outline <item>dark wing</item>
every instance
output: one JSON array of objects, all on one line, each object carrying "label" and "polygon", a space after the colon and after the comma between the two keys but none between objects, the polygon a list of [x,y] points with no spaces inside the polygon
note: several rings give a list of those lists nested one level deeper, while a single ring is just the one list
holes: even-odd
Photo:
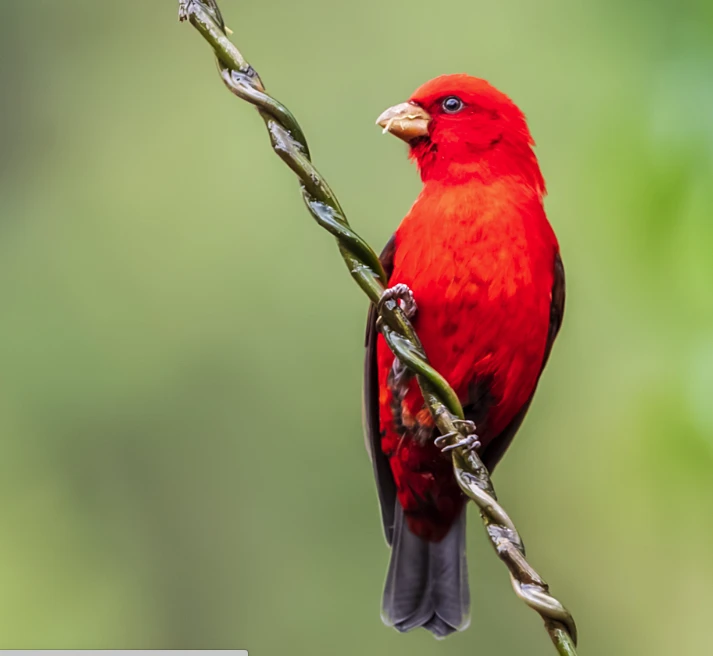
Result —
[{"label": "dark wing", "polygon": [[[378,332],[376,328],[377,315],[375,307],[371,304],[368,315],[366,333],[366,351],[363,396],[363,404],[364,426],[366,447],[373,465],[381,508],[382,519],[386,539],[390,546],[392,542],[395,515],[396,487],[387,457],[382,453],[379,414],[379,396],[376,345]],[[381,254],[380,259],[388,277],[392,276],[395,241],[393,236],[387,243]]]},{"label": "dark wing", "polygon": [[[565,300],[565,278],[564,269],[560,254],[556,253],[554,267],[554,279],[550,312],[550,319],[548,337],[541,372],[544,368],[549,357],[556,337],[560,329],[563,319]],[[491,473],[506,451],[523,421],[532,401],[534,391],[528,400],[503,431],[490,442],[481,456],[482,461]]]}]

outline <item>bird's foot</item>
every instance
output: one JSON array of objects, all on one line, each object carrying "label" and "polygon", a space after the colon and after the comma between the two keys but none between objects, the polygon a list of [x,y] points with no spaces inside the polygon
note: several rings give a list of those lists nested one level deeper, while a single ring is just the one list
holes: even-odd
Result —
[{"label": "bird's foot", "polygon": [[477,429],[476,425],[473,421],[462,419],[454,419],[453,424],[457,427],[463,427],[464,432],[467,434],[475,434]]},{"label": "bird's foot", "polygon": [[[464,447],[466,452],[478,449],[481,445],[477,435],[470,435],[464,436],[458,432],[454,432],[441,435],[434,440],[434,443],[444,454],[456,449]],[[459,436],[458,440],[452,444],[446,444],[450,439]]]},{"label": "bird's foot", "polygon": [[417,310],[417,305],[412,292],[408,286],[402,283],[400,283],[384,290],[377,304],[377,308],[381,313],[384,304],[390,301],[395,301],[400,307],[408,319],[412,319],[415,315]]},{"label": "bird's foot", "polygon": [[[447,433],[439,436],[434,440],[435,446],[441,449],[444,454],[455,449],[462,448],[467,452],[477,449],[482,446],[476,433],[476,426],[472,421],[464,420],[454,420],[453,423],[457,426],[462,426],[464,430],[465,434],[460,431]],[[453,444],[448,443],[451,439],[458,438]]]}]

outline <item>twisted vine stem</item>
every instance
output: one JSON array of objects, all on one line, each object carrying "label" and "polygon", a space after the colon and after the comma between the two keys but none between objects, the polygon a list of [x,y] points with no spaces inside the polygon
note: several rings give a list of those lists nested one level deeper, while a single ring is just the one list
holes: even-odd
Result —
[{"label": "twisted vine stem", "polygon": [[[228,37],[226,27],[216,0],[179,0],[179,20],[190,22],[211,46],[216,56],[219,72],[224,83],[233,94],[255,106],[266,124],[273,149],[299,178],[304,202],[317,223],[336,237],[341,254],[353,278],[374,304],[378,304],[387,283],[386,275],[377,255],[365,241],[352,230],[335,195],[312,163],[306,139],[296,119],[287,108],[268,94],[259,76]],[[459,448],[452,451],[454,472],[462,491],[477,504],[491,542],[497,554],[507,567],[516,595],[541,615],[551,638],[560,656],[576,656],[576,627],[573,618],[563,605],[549,593],[548,586],[526,560],[524,544],[510,517],[498,502],[488,472],[476,452]],[[381,331],[394,354],[415,374],[427,405],[441,434],[448,437],[447,443],[453,445],[464,430],[457,421],[463,419],[463,410],[456,394],[441,374],[431,367],[413,327],[394,299],[379,305]]]}]

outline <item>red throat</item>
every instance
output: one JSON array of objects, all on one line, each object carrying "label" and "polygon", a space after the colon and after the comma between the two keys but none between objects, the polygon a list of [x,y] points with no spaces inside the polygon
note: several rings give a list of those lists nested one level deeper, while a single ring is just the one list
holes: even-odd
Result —
[{"label": "red throat", "polygon": [[[429,140],[423,139],[410,146],[410,157],[416,161],[423,182],[439,182],[449,185],[457,185],[472,182],[488,185],[506,176],[516,179],[542,197],[546,193],[545,183],[532,147],[528,144],[503,144],[501,140],[493,142],[486,150],[474,151],[456,146],[449,148],[440,147]],[[454,149],[459,151],[455,157]]]}]

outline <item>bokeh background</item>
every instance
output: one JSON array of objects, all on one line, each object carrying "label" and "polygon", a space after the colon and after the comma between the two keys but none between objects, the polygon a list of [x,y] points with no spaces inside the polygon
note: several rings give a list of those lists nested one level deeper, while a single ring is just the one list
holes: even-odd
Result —
[{"label": "bokeh background", "polygon": [[[365,300],[344,268],[333,242],[305,213],[295,181],[271,151],[259,117],[222,88],[207,46],[193,29],[177,24],[175,1],[0,0],[0,451],[0,646],[4,648],[246,648],[256,656],[288,654],[489,654],[543,656],[554,653],[538,617],[517,601],[472,509],[469,542],[473,604],[471,629],[440,644],[423,632],[401,636],[380,624],[379,605],[387,557],[359,418]],[[711,653],[713,604],[713,104],[713,4],[705,0],[571,3],[564,0],[441,3],[221,0],[222,9],[238,43],[274,92],[300,117],[319,167],[338,193],[354,226],[379,249],[413,201],[420,184],[400,142],[382,136],[372,123],[379,112],[437,73],[466,71],[487,78],[512,96],[529,116],[549,190],[547,209],[561,241],[569,281],[566,322],[527,423],[494,478],[502,500],[523,532],[531,559],[579,621],[582,654]]]}]

